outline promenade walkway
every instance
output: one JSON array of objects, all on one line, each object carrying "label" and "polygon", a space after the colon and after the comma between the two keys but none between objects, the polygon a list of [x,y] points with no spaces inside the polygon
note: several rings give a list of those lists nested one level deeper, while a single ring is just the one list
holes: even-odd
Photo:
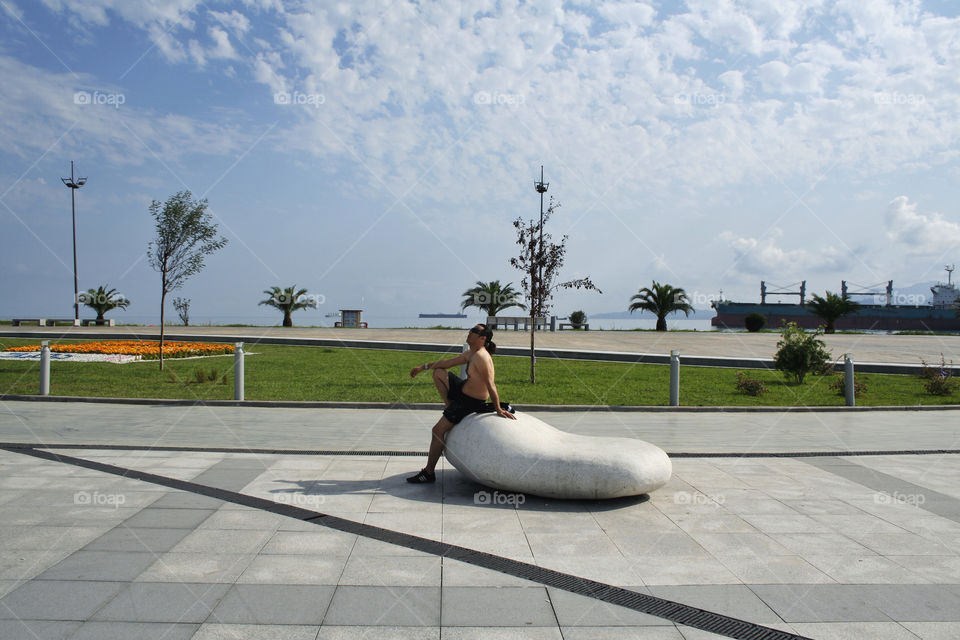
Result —
[{"label": "promenade walkway", "polygon": [[7,401],[0,403],[0,549],[0,638],[621,638],[692,639],[734,637],[794,638],[954,638],[960,636],[960,460],[960,426],[954,411],[859,412],[675,413],[558,412],[537,414],[562,429],[584,434],[633,436],[654,442],[674,455],[674,477],[648,498],[607,501],[557,501],[485,490],[442,462],[436,486],[409,486],[403,478],[420,467],[434,411],[151,406]]}]

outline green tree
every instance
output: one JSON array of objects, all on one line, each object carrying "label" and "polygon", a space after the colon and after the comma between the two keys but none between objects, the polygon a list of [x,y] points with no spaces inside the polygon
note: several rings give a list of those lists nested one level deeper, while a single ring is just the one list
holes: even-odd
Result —
[{"label": "green tree", "polygon": [[227,239],[219,236],[217,226],[213,221],[212,215],[207,212],[208,203],[207,199],[193,200],[190,190],[177,192],[164,203],[154,200],[148,209],[155,220],[156,238],[148,244],[147,254],[150,266],[161,274],[160,345],[160,369],[163,369],[164,324],[165,320],[164,310],[167,295],[183,286],[188,278],[202,270],[205,257],[227,245]]},{"label": "green tree", "polygon": [[510,258],[510,264],[523,274],[521,284],[525,297],[529,301],[530,329],[530,382],[535,384],[535,346],[536,318],[546,316],[550,309],[554,291],[561,289],[578,289],[593,290],[602,293],[588,277],[562,282],[554,283],[565,258],[567,235],[563,236],[559,244],[550,242],[552,236],[543,229],[560,204],[551,197],[547,208],[539,221],[531,219],[526,221],[520,216],[513,222],[517,235],[517,243],[521,248],[520,256]]},{"label": "green tree", "polygon": [[831,359],[831,354],[827,351],[825,343],[819,339],[821,331],[807,332],[794,322],[790,322],[783,327],[774,360],[775,368],[781,371],[787,379],[792,379],[798,384],[802,384],[807,374],[825,372]]},{"label": "green tree", "polygon": [[835,332],[835,321],[842,317],[856,312],[860,305],[847,297],[843,297],[826,290],[826,296],[822,297],[813,293],[811,301],[806,304],[811,313],[823,320],[826,324],[824,333],[831,334]]},{"label": "green tree", "polygon": [[653,281],[652,287],[640,289],[638,293],[630,298],[632,302],[628,308],[631,313],[636,310],[649,311],[657,317],[656,331],[667,331],[666,315],[681,311],[688,315],[694,310],[684,289],[676,288],[669,284],[663,284]]},{"label": "green tree", "polygon": [[103,285],[95,289],[89,289],[85,292],[79,294],[78,298],[80,303],[96,311],[98,321],[104,320],[105,313],[113,309],[119,308],[124,310],[131,303],[128,299],[114,289],[108,289],[109,285]]},{"label": "green tree", "polygon": [[298,310],[318,307],[318,302],[314,297],[309,295],[307,289],[296,290],[296,284],[284,289],[274,286],[263,292],[269,296],[266,300],[259,301],[259,305],[265,305],[273,307],[283,312],[283,327],[293,327],[292,313]]},{"label": "green tree", "polygon": [[518,300],[522,293],[512,288],[512,282],[502,287],[499,280],[488,282],[477,281],[474,287],[465,291],[462,295],[464,298],[461,304],[461,310],[465,310],[471,307],[476,307],[484,311],[487,316],[498,316],[502,310],[512,307],[527,308]]}]

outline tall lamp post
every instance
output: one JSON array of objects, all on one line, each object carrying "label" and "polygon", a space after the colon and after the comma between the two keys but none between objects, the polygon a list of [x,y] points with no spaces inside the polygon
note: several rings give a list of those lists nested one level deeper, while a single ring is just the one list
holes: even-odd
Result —
[{"label": "tall lamp post", "polygon": [[75,192],[86,183],[87,178],[83,177],[77,178],[74,177],[74,162],[71,160],[71,174],[70,178],[61,178],[62,182],[71,190],[72,218],[73,240],[73,261],[75,300],[74,304],[75,312],[75,319],[79,320],[79,299],[77,269],[76,219],[75,212]]},{"label": "tall lamp post", "polygon": [[535,189],[540,195],[539,241],[537,251],[532,265],[531,282],[531,382],[535,382],[535,343],[536,317],[540,309],[540,300],[543,295],[542,289],[543,275],[543,197],[550,184],[543,181],[543,166],[541,166],[541,177],[539,181],[535,181]]}]

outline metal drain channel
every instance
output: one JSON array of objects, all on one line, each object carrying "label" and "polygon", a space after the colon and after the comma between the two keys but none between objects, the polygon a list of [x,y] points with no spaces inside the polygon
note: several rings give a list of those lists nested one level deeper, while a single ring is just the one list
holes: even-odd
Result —
[{"label": "metal drain channel", "polygon": [[70,456],[61,455],[32,446],[21,445],[14,447],[0,445],[0,449],[48,460],[77,466],[201,495],[350,533],[482,567],[658,617],[677,623],[733,638],[748,640],[812,640],[805,637],[668,600],[491,554],[349,520],[236,492]]}]

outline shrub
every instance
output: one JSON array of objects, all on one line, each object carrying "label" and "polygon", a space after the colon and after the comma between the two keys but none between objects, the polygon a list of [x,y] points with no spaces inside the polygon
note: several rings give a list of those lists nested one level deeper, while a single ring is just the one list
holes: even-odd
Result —
[{"label": "shrub", "polygon": [[741,394],[758,397],[767,391],[764,383],[759,380],[747,377],[743,372],[737,372],[737,379],[736,388]]},{"label": "shrub", "polygon": [[774,360],[775,367],[782,372],[787,379],[793,379],[797,384],[801,384],[808,373],[822,373],[829,370],[831,355],[826,349],[825,343],[819,339],[822,331],[807,332],[794,322],[790,322],[783,327]]},{"label": "shrub", "polygon": [[746,315],[744,319],[745,328],[750,332],[756,332],[761,330],[765,326],[767,321],[765,315],[755,312],[753,312]]},{"label": "shrub", "polygon": [[[830,390],[834,390],[841,396],[846,397],[845,374],[838,374],[834,379],[829,386]],[[854,381],[854,397],[860,397],[866,390],[866,384],[855,378]]]},{"label": "shrub", "polygon": [[569,319],[570,323],[576,327],[578,327],[586,323],[587,317],[585,313],[581,310],[573,312],[569,314]]},{"label": "shrub", "polygon": [[[921,359],[922,368],[920,375],[925,390],[931,395],[942,396],[951,395],[955,389],[957,384],[957,380],[953,378],[952,371],[948,368],[943,356],[941,353],[941,360],[939,366],[930,367],[925,360]],[[951,360],[950,366],[954,365]]]}]

